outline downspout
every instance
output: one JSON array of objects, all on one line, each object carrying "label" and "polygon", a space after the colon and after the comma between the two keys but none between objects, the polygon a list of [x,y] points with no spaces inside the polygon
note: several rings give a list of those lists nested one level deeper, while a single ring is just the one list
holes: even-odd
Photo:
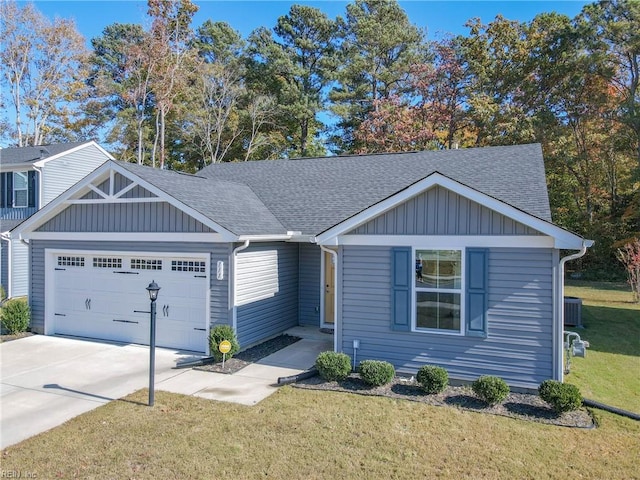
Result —
[{"label": "downspout", "polygon": [[341,326],[338,321],[339,317],[338,312],[338,296],[337,292],[338,284],[338,256],[337,252],[322,245],[319,245],[322,251],[329,253],[333,257],[334,263],[334,287],[337,291],[334,291],[334,351],[338,353],[338,333]]},{"label": "downspout", "polygon": [[43,177],[43,172],[42,168],[35,165],[33,166],[34,170],[38,173],[38,197],[37,210],[40,210],[43,206],[43,184],[44,186]]},{"label": "downspout", "polygon": [[564,321],[564,267],[567,262],[583,257],[586,253],[587,248],[593,246],[594,240],[583,240],[581,250],[575,253],[562,258],[559,263],[558,280],[558,295],[556,316],[558,320],[555,329],[554,335],[556,346],[555,344],[554,360],[555,376],[559,381],[563,381],[564,372],[563,365],[563,343]]},{"label": "downspout", "polygon": [[237,318],[236,295],[236,289],[237,285],[236,276],[236,254],[239,252],[248,248],[250,244],[250,240],[248,238],[244,243],[244,244],[237,247],[232,251],[232,270],[231,293],[230,298],[232,309],[232,327],[237,336]]}]

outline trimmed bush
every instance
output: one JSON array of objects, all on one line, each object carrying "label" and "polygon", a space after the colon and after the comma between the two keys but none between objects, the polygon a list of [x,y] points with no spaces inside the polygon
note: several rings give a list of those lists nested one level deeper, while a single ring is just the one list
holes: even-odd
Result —
[{"label": "trimmed bush", "polygon": [[435,394],[443,392],[447,386],[449,381],[448,372],[442,367],[431,365],[423,365],[418,371],[416,377],[417,381],[425,392],[428,394]]},{"label": "trimmed bush", "polygon": [[0,301],[4,301],[6,299],[7,295],[6,296],[6,291],[3,285],[0,285]]},{"label": "trimmed bush", "polygon": [[231,342],[231,350],[226,355],[226,359],[230,359],[236,353],[241,349],[235,333],[230,325],[217,325],[210,330],[209,337],[209,343],[211,355],[213,356],[216,361],[223,361],[223,355],[219,350],[219,344],[224,340]]},{"label": "trimmed bush", "polygon": [[558,413],[573,411],[579,409],[582,405],[582,396],[580,390],[574,385],[564,383],[554,380],[545,380],[538,388],[539,395],[544,401],[551,405],[554,410]]},{"label": "trimmed bush", "polygon": [[488,404],[492,406],[500,403],[504,401],[510,393],[510,389],[507,383],[502,378],[494,376],[482,376],[472,383],[472,389],[476,395]]},{"label": "trimmed bush", "polygon": [[392,364],[386,361],[370,360],[364,360],[359,363],[358,372],[363,381],[372,386],[379,386],[387,384],[395,377],[395,370]]},{"label": "trimmed bush", "polygon": [[26,298],[15,298],[5,302],[0,310],[0,320],[3,326],[10,334],[14,334],[24,332],[28,330],[30,319],[30,309]]},{"label": "trimmed bush", "polygon": [[326,351],[319,354],[316,360],[315,365],[321,377],[327,381],[338,381],[346,379],[351,371],[351,359],[347,354],[330,351]]}]

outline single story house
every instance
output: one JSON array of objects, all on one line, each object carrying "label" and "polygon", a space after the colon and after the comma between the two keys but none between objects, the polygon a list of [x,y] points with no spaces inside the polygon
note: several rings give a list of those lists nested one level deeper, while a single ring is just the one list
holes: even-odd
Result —
[{"label": "single story house", "polygon": [[[145,344],[149,337],[147,285],[154,279],[161,287],[158,299],[157,345],[207,353],[207,331],[216,324],[232,325],[243,348],[262,341],[300,324],[333,330],[334,349],[362,359],[380,359],[393,363],[398,372],[410,374],[426,363],[444,366],[452,379],[473,380],[484,373],[502,376],[512,387],[535,388],[547,378],[563,379],[563,264],[584,254],[591,242],[552,223],[541,146],[531,145],[252,162],[211,165],[193,175],[110,160],[11,232],[29,244],[31,256],[31,285],[32,329],[40,333],[74,335]],[[562,259],[560,249],[579,251]]]},{"label": "single story house", "polygon": [[66,143],[0,149],[0,283],[9,297],[27,296],[29,287],[28,276],[28,247],[18,239],[10,240],[8,232],[79,181],[93,170],[105,162],[114,158],[94,141]]}]

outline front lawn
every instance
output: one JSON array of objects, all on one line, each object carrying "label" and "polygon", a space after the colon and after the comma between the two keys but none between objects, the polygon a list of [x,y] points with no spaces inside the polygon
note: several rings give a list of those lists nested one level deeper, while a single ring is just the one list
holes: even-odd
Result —
[{"label": "front lawn", "polygon": [[584,329],[566,327],[567,330],[578,332],[582,338],[588,340],[590,344],[585,358],[572,358],[571,374],[565,376],[565,381],[577,385],[581,390],[584,397],[638,413],[640,413],[640,304],[634,303],[629,287],[625,284],[594,283],[572,281],[566,286],[565,295],[583,298],[583,319]]},{"label": "front lawn", "polygon": [[71,420],[64,425],[7,449],[2,456],[2,471],[35,472],[38,478],[125,478],[244,479],[267,478],[305,479],[452,478],[558,478],[625,479],[638,478],[637,459],[640,452],[640,422],[603,415],[601,429],[587,430],[551,426],[443,407],[433,407],[412,402],[331,392],[322,392],[283,387],[280,391],[253,408],[157,391],[155,408],[145,406],[147,392],[142,391]]}]

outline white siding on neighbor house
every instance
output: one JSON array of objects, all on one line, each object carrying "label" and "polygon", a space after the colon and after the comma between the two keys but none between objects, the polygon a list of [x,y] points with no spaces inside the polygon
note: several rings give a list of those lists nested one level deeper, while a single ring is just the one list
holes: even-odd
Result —
[{"label": "white siding on neighbor house", "polygon": [[12,297],[28,296],[29,286],[28,257],[29,253],[29,247],[16,239],[11,241],[11,246],[10,250],[11,258],[11,268],[9,284],[9,291],[6,293]]},{"label": "white siding on neighbor house", "polygon": [[98,167],[108,160],[104,153],[94,145],[90,145],[73,152],[62,156],[46,163],[43,168],[43,204],[39,207],[41,208],[64,192]]},{"label": "white siding on neighbor house", "polygon": [[236,321],[238,340],[243,348],[275,336],[298,324],[298,244],[282,243],[254,243],[247,249],[237,253],[236,266],[236,304],[237,308]]},{"label": "white siding on neighbor house", "polygon": [[9,246],[8,241],[0,240],[0,285],[2,285],[5,290],[5,294],[9,295],[8,294],[8,254]]},{"label": "white siding on neighbor house", "polygon": [[[219,244],[187,242],[183,243],[167,242],[125,242],[57,241],[31,240],[31,256],[32,280],[29,293],[32,312],[31,326],[36,333],[44,333],[45,319],[45,249],[80,251],[149,252],[192,253],[208,253],[210,257],[210,326],[232,323],[231,311],[229,307],[228,268],[231,250],[230,244]],[[216,276],[217,261],[224,262],[224,276],[222,280],[218,280]],[[145,291],[140,295],[146,295]]]},{"label": "white siding on neighbor house", "polygon": [[535,388],[541,381],[553,377],[552,365],[553,299],[553,249],[492,248],[489,253],[488,338],[453,335],[394,331],[391,327],[391,247],[358,247],[344,246],[342,250],[342,303],[340,307],[342,326],[341,350],[353,356],[353,339],[361,340],[357,359],[378,359],[392,362],[400,373],[414,374],[424,364],[437,364],[447,369],[451,378],[463,380],[473,380],[482,374],[499,375],[514,387]]},{"label": "white siding on neighbor house", "polygon": [[537,231],[449,190],[439,186],[435,186],[423,193],[412,198],[391,210],[377,217],[348,233],[362,235],[541,235]]},{"label": "white siding on neighbor house", "polygon": [[320,326],[321,259],[322,252],[319,246],[313,244],[299,243],[299,251],[298,255],[299,261],[299,325],[305,325]]}]

